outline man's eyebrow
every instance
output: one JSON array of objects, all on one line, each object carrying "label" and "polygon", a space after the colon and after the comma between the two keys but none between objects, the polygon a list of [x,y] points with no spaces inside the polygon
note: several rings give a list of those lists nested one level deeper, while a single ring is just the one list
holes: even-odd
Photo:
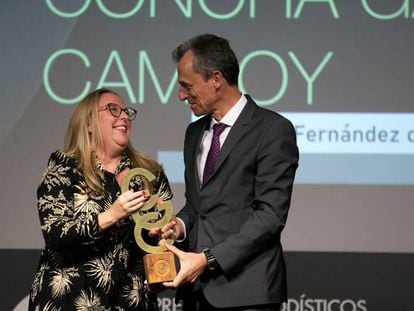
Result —
[{"label": "man's eyebrow", "polygon": [[192,85],[184,81],[179,81],[179,84],[184,87],[188,87],[186,88],[192,87]]}]

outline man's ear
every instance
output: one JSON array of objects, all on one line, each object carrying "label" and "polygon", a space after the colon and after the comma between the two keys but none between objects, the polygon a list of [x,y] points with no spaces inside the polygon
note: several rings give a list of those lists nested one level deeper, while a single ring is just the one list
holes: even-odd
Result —
[{"label": "man's ear", "polygon": [[214,71],[211,77],[213,84],[216,89],[219,89],[221,87],[222,83],[223,76],[222,75],[220,71]]}]

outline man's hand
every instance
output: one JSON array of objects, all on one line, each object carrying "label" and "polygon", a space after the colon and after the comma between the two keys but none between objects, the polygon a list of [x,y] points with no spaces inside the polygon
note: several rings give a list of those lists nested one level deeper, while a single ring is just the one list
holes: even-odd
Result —
[{"label": "man's hand", "polygon": [[158,236],[159,240],[159,244],[162,244],[165,240],[170,239],[176,239],[180,237],[183,231],[183,229],[181,225],[181,222],[177,220],[177,219],[174,215],[171,220],[164,226],[161,228],[154,228],[149,231],[149,236],[154,237]]},{"label": "man's hand", "polygon": [[166,244],[166,247],[178,257],[180,261],[180,269],[174,280],[169,282],[164,282],[161,284],[167,288],[176,288],[185,283],[194,283],[204,271],[207,265],[207,260],[204,253],[200,253],[184,252],[180,250],[174,246]]}]

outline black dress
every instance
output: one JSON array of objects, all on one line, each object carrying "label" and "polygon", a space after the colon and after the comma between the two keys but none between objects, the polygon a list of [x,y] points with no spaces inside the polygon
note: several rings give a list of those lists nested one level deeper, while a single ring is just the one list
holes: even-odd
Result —
[{"label": "black dress", "polygon": [[[104,173],[102,184],[105,190],[104,194],[94,192],[87,188],[84,178],[79,170],[75,161],[60,151],[56,151],[51,155],[37,192],[38,198],[38,209],[41,227],[45,242],[45,248],[42,252],[38,267],[30,293],[29,310],[157,310],[157,300],[155,295],[149,292],[147,287],[144,283],[143,258],[144,253],[137,246],[133,235],[134,223],[130,218],[126,218],[106,230],[100,231],[96,215],[110,207],[120,194],[120,189],[114,174],[104,171],[101,165],[97,165]],[[159,190],[164,201],[171,199],[172,195],[165,173],[160,172],[153,183],[155,193]],[[124,153],[117,172],[132,166],[129,159]]]}]

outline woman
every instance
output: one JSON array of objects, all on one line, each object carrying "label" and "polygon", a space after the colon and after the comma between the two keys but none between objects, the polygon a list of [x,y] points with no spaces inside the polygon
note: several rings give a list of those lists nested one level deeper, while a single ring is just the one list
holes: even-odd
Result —
[{"label": "woman", "polygon": [[156,296],[149,292],[144,282],[142,252],[137,246],[133,234],[134,224],[129,216],[142,207],[146,200],[146,195],[139,185],[132,185],[137,191],[129,190],[121,193],[120,188],[121,180],[128,170],[135,167],[145,168],[155,175],[157,179],[153,182],[154,192],[160,191],[162,201],[169,200],[172,196],[168,181],[160,165],[151,159],[135,151],[129,141],[131,122],[136,118],[136,109],[126,108],[121,97],[109,89],[99,89],[86,96],[75,108],[67,130],[64,150],[54,152],[51,156],[37,192],[38,198],[38,209],[45,245],[31,290],[29,310],[157,310]]}]

